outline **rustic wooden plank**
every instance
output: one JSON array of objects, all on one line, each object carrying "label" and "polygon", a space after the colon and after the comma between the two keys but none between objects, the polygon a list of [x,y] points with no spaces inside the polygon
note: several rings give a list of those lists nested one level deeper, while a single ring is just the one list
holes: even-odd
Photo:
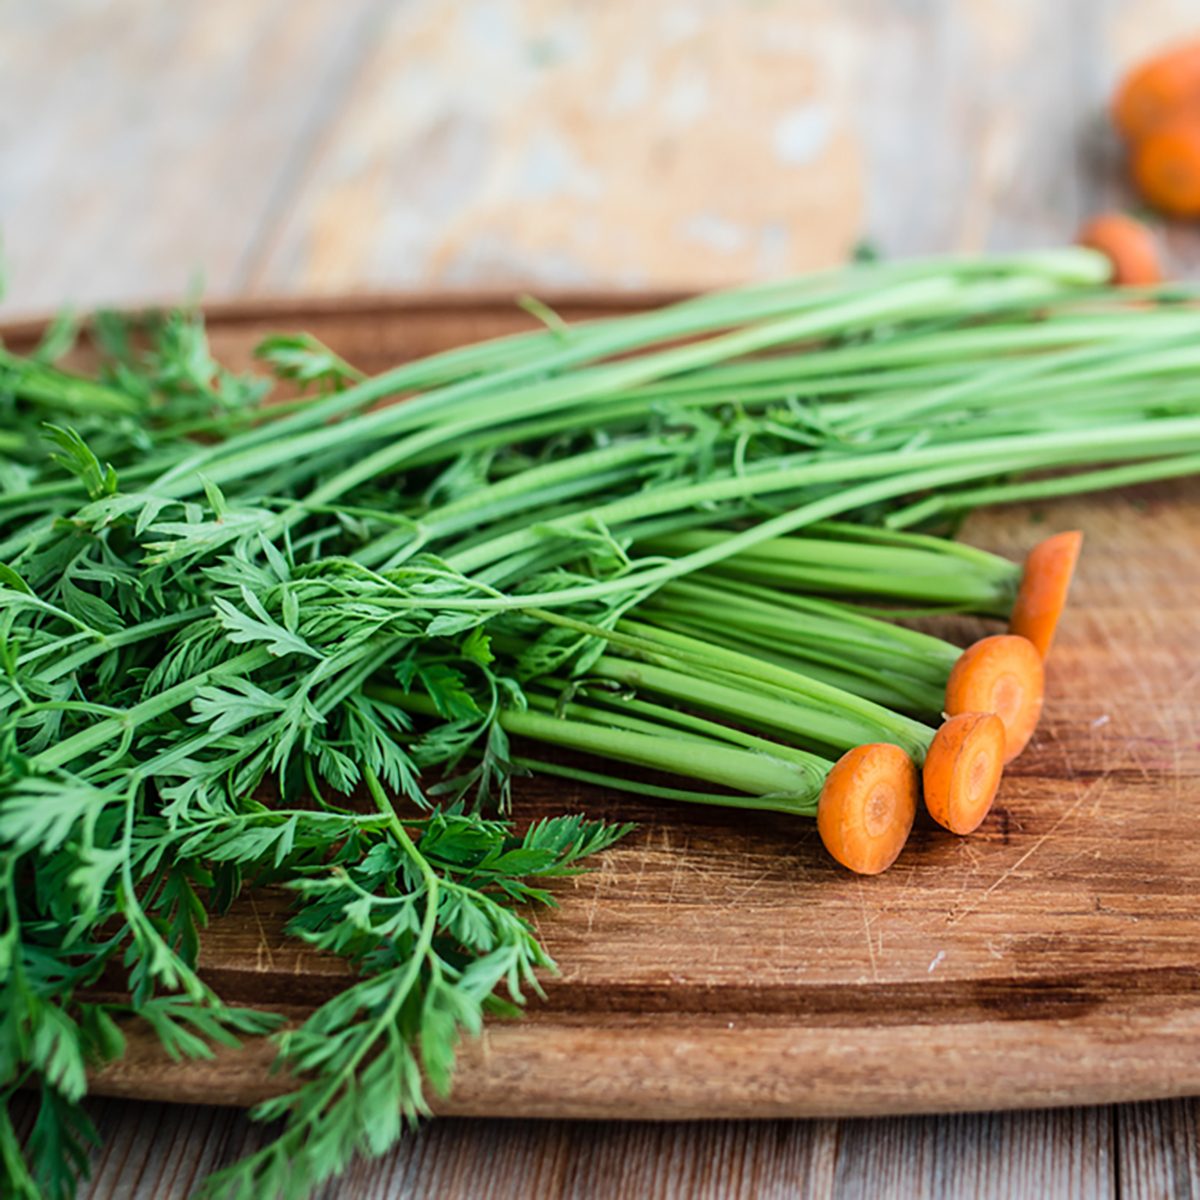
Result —
[{"label": "rustic wooden plank", "polygon": [[7,6],[0,53],[0,206],[4,227],[6,311],[43,309],[67,302],[80,305],[178,298],[199,275],[210,295],[226,294],[240,286],[246,255],[292,185],[304,152],[360,57],[382,0],[270,0],[253,6],[230,0],[165,5],[146,0],[80,6],[65,0],[27,0]]},{"label": "rustic wooden plank", "polygon": [[[916,1196],[952,1200],[965,1196],[988,1200],[1030,1195],[1089,1198],[1195,1195],[1196,1163],[1187,1159],[1187,1136],[1196,1126],[1168,1116],[1169,1130],[1160,1121],[1169,1106],[1129,1106],[1142,1125],[1114,1154],[1112,1110],[1105,1108],[886,1119],[873,1121],[599,1122],[443,1119],[423,1126],[381,1159],[355,1162],[343,1177],[320,1190],[314,1200],[351,1195],[366,1200],[436,1195],[444,1200],[519,1200],[532,1194],[551,1200],[587,1200],[598,1195],[660,1197],[664,1200],[786,1200],[875,1200]],[[88,1105],[105,1140],[78,1200],[171,1200],[186,1197],[206,1174],[263,1144],[268,1132],[236,1109],[95,1099]]]},{"label": "rustic wooden plank", "polygon": [[228,1163],[251,1152],[268,1140],[269,1131],[249,1121],[244,1113],[224,1108],[173,1104],[125,1106],[102,1102],[89,1105],[103,1142],[93,1158],[92,1177],[81,1191],[82,1198],[118,1197],[140,1200],[190,1196],[203,1178]]},{"label": "rustic wooden plank", "polygon": [[709,1123],[650,1125],[607,1123],[596,1128],[576,1124],[570,1167],[562,1194],[565,1200],[583,1200],[606,1193],[625,1196],[661,1196],[676,1200],[694,1196],[707,1200],[725,1197],[762,1197],[766,1200],[801,1196],[821,1200],[831,1196],[837,1149],[837,1127],[835,1122],[740,1122],[722,1125]]},{"label": "rustic wooden plank", "polygon": [[1035,0],[960,3],[950,0],[905,5],[886,1],[871,6],[872,37],[862,39],[862,59],[851,95],[865,159],[866,187],[863,235],[889,255],[1026,248],[1069,241],[1078,225],[1083,203],[1077,172],[1062,169],[1063,158],[1076,139],[1077,100],[1071,71],[1047,66],[1071,64],[1079,51],[1080,15],[1070,3],[1045,4]]},{"label": "rustic wooden plank", "polygon": [[487,0],[415,0],[394,12],[319,148],[249,283],[256,292],[483,283],[703,286],[837,263],[864,236],[891,254],[1041,245],[1070,238],[1084,211],[1077,173],[1062,169],[1079,131],[1074,60],[1092,46],[1079,32],[1094,21],[1074,4],[857,1],[849,5],[816,0],[748,9],[708,0],[668,12],[630,0],[594,7],[519,1],[501,19]]},{"label": "rustic wooden plank", "polygon": [[1190,1099],[1121,1106],[1115,1109],[1115,1138],[1114,1153],[1118,1166],[1119,1193],[1123,1200],[1200,1200],[1200,1100]]},{"label": "rustic wooden plank", "polygon": [[1087,1108],[1074,1110],[841,1122],[838,1152],[838,1169],[834,1193],[841,1200],[871,1200],[879,1196],[919,1196],[933,1200],[957,1200],[961,1197],[998,1198],[1041,1196],[1103,1200],[1118,1195],[1112,1171],[1112,1116],[1108,1108]]},{"label": "rustic wooden plank", "polygon": [[[863,236],[892,253],[1039,245],[1069,238],[1088,210],[1130,199],[1102,110],[1120,69],[1195,23],[1189,0],[1071,0],[1063,4],[873,0],[837,5],[821,0],[751,9],[705,0],[668,12],[630,0],[592,7],[521,0],[503,13],[485,0],[267,3],[248,10],[231,0],[163,6],[132,0],[77,11],[59,0],[13,3],[0,53],[0,185],[12,308],[177,296],[203,270],[209,294],[477,283],[703,286],[837,262]],[[1196,269],[1200,234],[1178,225],[1169,230],[1174,262]]]}]

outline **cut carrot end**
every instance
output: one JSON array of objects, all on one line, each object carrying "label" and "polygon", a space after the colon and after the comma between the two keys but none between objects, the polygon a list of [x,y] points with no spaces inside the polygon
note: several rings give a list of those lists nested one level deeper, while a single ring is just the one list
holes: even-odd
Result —
[{"label": "cut carrot end", "polygon": [[1003,634],[982,639],[966,649],[951,670],[946,690],[945,712],[949,718],[964,713],[994,713],[1002,721],[1005,731],[1004,763],[1011,762],[1024,749],[1038,724],[1043,704],[1044,674],[1042,659],[1033,643],[1021,635]]},{"label": "cut carrot end", "polygon": [[1153,285],[1162,281],[1164,276],[1155,237],[1145,224],[1123,213],[1111,213],[1096,217],[1082,228],[1077,238],[1078,244],[1102,252],[1109,260],[1112,267],[1112,281],[1118,285],[1133,286]]},{"label": "cut carrot end", "polygon": [[1009,626],[1010,633],[1027,638],[1035,647],[1043,659],[1047,657],[1065,604],[1084,537],[1080,531],[1066,531],[1040,542],[1028,554]]},{"label": "cut carrot end", "polygon": [[1006,738],[1004,724],[996,715],[989,713],[961,713],[948,719],[937,731],[930,746],[923,768],[923,790],[926,809],[934,820],[954,833],[969,834],[979,826],[991,808],[1003,772]]},{"label": "cut carrot end", "polygon": [[856,873],[870,875],[881,873],[893,864],[908,838],[915,816],[918,791],[917,769],[907,754],[894,744],[876,743],[856,747],[845,753],[829,771],[818,802],[817,825],[823,844],[835,860]]}]

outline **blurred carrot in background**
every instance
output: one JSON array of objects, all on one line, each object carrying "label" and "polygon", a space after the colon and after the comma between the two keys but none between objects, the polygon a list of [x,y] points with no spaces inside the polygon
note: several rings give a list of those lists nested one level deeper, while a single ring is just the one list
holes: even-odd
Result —
[{"label": "blurred carrot in background", "polygon": [[1088,222],[1079,233],[1077,243],[1104,253],[1112,264],[1112,280],[1118,284],[1132,286],[1151,285],[1162,281],[1164,277],[1158,246],[1153,233],[1144,223],[1126,214],[1114,212],[1100,215]]},{"label": "blurred carrot in background", "polygon": [[1131,177],[1141,196],[1153,207],[1174,217],[1190,218],[1200,216],[1200,38],[1173,47],[1136,66],[1121,82],[1112,103],[1112,118],[1117,129],[1129,144]]},{"label": "blurred carrot in background", "polygon": [[1117,129],[1129,142],[1135,142],[1148,134],[1165,120],[1190,107],[1200,110],[1200,38],[1162,52],[1138,65],[1125,76],[1118,88],[1113,101],[1112,114]]},{"label": "blurred carrot in background", "polygon": [[1200,109],[1193,111],[1182,111],[1161,123],[1135,144],[1131,164],[1134,182],[1144,199],[1156,208],[1172,216],[1187,218],[1200,217]]}]

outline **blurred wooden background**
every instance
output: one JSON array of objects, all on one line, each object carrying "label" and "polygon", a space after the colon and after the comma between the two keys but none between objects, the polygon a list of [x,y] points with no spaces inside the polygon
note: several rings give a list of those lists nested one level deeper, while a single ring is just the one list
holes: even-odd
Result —
[{"label": "blurred wooden background", "polygon": [[[1200,22],[1195,0],[480,0],[7,0],[0,21],[0,217],[8,279],[7,312],[176,298],[200,281],[205,297],[453,286],[703,286],[839,263],[862,238],[889,254],[1038,246],[1069,239],[1083,217],[1119,196],[1119,153],[1108,140],[1102,108],[1121,67]],[[1189,237],[1173,236],[1176,254],[1191,262]]]},{"label": "blurred wooden background", "polygon": [[[1087,214],[1128,201],[1102,110],[1120,69],[1165,41],[1200,27],[1197,0],[434,0],[7,0],[0,12],[0,214],[7,293],[0,315],[175,299],[195,287],[207,298],[444,287],[705,286],[835,264],[865,240],[887,255],[1039,246],[1068,240]],[[788,1197],[1200,1197],[1200,1103],[1179,1101],[1114,1108],[879,1121],[661,1124],[438,1121],[379,1163],[362,1165],[324,1197]],[[235,1111],[111,1102],[93,1105],[105,1141],[87,1197],[185,1197],[201,1175],[256,1145],[264,1135]],[[1172,228],[1167,241],[1177,270],[1200,265],[1200,239]]]}]

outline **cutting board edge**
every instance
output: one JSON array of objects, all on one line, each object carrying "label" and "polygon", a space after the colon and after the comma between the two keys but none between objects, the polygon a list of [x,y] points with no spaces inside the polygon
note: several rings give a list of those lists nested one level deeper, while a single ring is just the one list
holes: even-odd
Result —
[{"label": "cutting board edge", "polygon": [[[463,1046],[452,1095],[430,1104],[438,1116],[655,1120],[825,1118],[1022,1109],[1130,1102],[1200,1094],[1200,1009],[1167,1016],[1101,1015],[1079,1019],[835,1029],[825,1027],[709,1028],[670,1037],[654,1027],[605,1029],[601,1039],[591,1027],[540,1021],[495,1025]],[[267,1039],[254,1039],[238,1050],[221,1049],[213,1060],[181,1064],[170,1062],[147,1033],[137,1035],[125,1059],[92,1075],[91,1089],[96,1095],[247,1107],[288,1089],[287,1077],[268,1073],[274,1050]],[[905,1055],[895,1055],[898,1034],[906,1046]]]},{"label": "cutting board edge", "polygon": [[[519,311],[523,297],[533,295],[551,311],[581,309],[624,315],[688,299],[696,293],[681,289],[623,290],[596,288],[547,288],[497,287],[447,288],[434,291],[402,290],[323,295],[271,295],[249,298],[228,298],[203,303],[198,307],[209,327],[233,327],[291,320],[321,320],[333,317],[395,316],[401,314],[464,316],[474,312]],[[55,319],[54,313],[38,312],[13,314],[0,320],[0,342],[22,353],[38,340]],[[116,311],[132,314],[168,311],[180,302],[149,297],[141,301],[120,304]],[[85,316],[80,323],[83,330],[88,331],[91,317]]]}]

